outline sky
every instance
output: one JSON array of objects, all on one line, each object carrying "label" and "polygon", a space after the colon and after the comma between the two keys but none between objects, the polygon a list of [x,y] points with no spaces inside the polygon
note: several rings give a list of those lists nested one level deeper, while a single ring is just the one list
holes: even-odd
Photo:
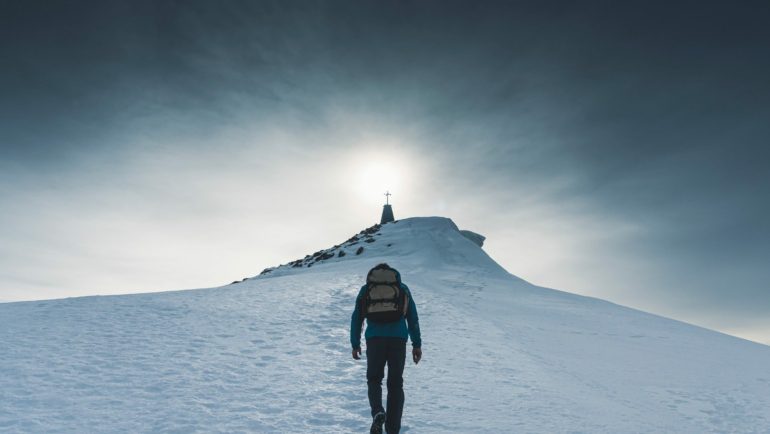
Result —
[{"label": "sky", "polygon": [[484,249],[508,271],[536,284],[591,296],[770,344],[770,173],[770,55],[770,4],[764,1],[599,2],[313,1],[194,1],[56,2],[0,0],[0,301],[9,301],[206,287],[225,284],[338,243],[378,221],[387,190],[397,218],[440,215],[487,237]]}]

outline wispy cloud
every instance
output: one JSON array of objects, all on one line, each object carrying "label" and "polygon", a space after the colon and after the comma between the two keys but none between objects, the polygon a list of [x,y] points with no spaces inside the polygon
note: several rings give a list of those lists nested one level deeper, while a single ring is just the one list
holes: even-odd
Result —
[{"label": "wispy cloud", "polygon": [[393,166],[401,184],[394,197],[396,216],[441,214],[488,236],[487,250],[509,270],[537,283],[596,296],[748,336],[766,336],[770,296],[765,292],[769,249],[767,152],[770,65],[765,54],[767,5],[698,6],[695,21],[690,8],[656,4],[527,6],[514,4],[420,3],[357,3],[341,9],[313,2],[298,8],[281,3],[133,3],[129,5],[13,5],[2,16],[3,56],[13,68],[1,70],[0,163],[0,298],[28,298],[217,285],[336,243],[377,218],[381,188],[360,172]]}]

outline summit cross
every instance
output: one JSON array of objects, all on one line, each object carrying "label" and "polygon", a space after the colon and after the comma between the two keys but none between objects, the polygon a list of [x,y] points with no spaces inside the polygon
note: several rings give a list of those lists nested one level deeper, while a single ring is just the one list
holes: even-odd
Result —
[{"label": "summit cross", "polygon": [[386,192],[384,195],[386,196],[386,205],[389,204],[389,196],[393,195],[391,194],[387,191]]}]

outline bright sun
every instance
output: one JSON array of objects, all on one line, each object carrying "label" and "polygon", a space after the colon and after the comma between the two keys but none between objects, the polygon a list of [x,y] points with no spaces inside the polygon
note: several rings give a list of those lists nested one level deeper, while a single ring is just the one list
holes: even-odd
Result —
[{"label": "bright sun", "polygon": [[392,193],[399,191],[403,184],[403,171],[398,166],[384,162],[368,162],[362,165],[357,178],[358,182],[358,192],[365,198],[377,202],[384,202],[384,194],[388,191]]},{"label": "bright sun", "polygon": [[378,156],[376,162],[373,157],[367,159],[358,165],[359,169],[356,179],[356,190],[362,199],[370,203],[374,203],[378,204],[385,203],[385,193],[389,192],[395,196],[408,184],[407,171],[404,167],[404,162],[399,162],[383,160],[382,156]]}]

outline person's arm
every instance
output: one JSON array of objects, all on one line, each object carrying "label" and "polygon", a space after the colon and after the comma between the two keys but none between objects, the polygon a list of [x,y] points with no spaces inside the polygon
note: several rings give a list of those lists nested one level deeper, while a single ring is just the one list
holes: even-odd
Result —
[{"label": "person's arm", "polygon": [[418,363],[422,355],[421,348],[421,335],[419,323],[419,318],[416,306],[411,293],[406,285],[404,285],[409,295],[409,305],[406,318],[408,326],[409,335],[412,342],[413,350],[413,359],[415,363]]},{"label": "person's arm", "polygon": [[361,351],[361,334],[363,322],[361,317],[360,306],[361,298],[365,287],[362,287],[356,299],[355,308],[351,316],[350,333],[350,340],[353,352],[352,353],[354,359],[359,359]]},{"label": "person's arm", "polygon": [[414,363],[417,364],[421,359],[422,355],[421,344],[422,344],[419,323],[419,318],[414,300],[411,293],[406,285],[404,285],[409,295],[409,305],[407,315],[408,332],[413,345],[412,354]]}]

